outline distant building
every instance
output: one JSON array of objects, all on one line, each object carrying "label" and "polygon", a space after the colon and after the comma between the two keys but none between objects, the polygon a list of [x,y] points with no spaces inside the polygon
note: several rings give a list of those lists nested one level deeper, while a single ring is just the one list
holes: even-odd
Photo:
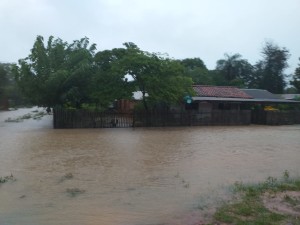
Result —
[{"label": "distant building", "polygon": [[278,96],[280,97],[280,98],[288,100],[296,100],[300,99],[300,94],[282,94]]}]

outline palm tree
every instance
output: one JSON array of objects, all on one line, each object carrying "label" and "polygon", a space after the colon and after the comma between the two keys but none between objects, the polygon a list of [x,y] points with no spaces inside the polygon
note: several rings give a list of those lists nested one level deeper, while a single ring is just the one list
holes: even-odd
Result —
[{"label": "palm tree", "polygon": [[220,71],[224,76],[224,78],[228,81],[230,81],[234,79],[238,76],[237,72],[239,64],[239,60],[240,61],[242,56],[239,54],[230,55],[226,53],[224,55],[225,59],[221,59],[217,61],[217,64],[216,69]]},{"label": "palm tree", "polygon": [[226,53],[224,56],[225,58],[217,61],[216,70],[224,77],[228,84],[233,83],[233,81],[235,81],[239,80],[246,85],[246,81],[248,76],[252,73],[253,69],[252,65],[246,60],[241,58],[243,57],[239,54],[230,55]]}]

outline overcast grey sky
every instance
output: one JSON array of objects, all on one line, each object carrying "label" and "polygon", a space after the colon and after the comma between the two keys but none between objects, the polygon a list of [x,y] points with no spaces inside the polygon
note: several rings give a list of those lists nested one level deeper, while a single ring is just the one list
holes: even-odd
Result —
[{"label": "overcast grey sky", "polygon": [[51,35],[69,42],[87,36],[91,42],[96,43],[99,50],[121,47],[123,42],[134,42],[144,51],[168,53],[170,57],[179,59],[196,57],[200,57],[209,69],[214,69],[217,60],[222,58],[225,53],[233,54],[239,53],[252,64],[262,58],[260,53],[265,41],[271,40],[275,43],[290,50],[291,56],[289,63],[291,67],[288,72],[293,72],[298,63],[300,55],[300,0],[84,0],[0,0],[0,26],[1,30],[0,43],[0,62],[15,62],[19,59],[28,56],[37,35],[43,35],[46,39]]}]

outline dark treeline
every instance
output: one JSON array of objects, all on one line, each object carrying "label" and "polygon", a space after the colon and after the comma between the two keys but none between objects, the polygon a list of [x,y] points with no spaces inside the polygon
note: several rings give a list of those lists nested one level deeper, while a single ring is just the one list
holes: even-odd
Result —
[{"label": "dark treeline", "polygon": [[225,54],[223,59],[219,59],[214,70],[208,70],[201,58],[171,59],[159,53],[150,53],[142,50],[133,43],[125,43],[123,48],[116,48],[109,50],[97,51],[95,44],[90,44],[89,39],[85,38],[68,43],[59,38],[50,37],[46,42],[42,36],[38,36],[29,55],[24,59],[20,59],[18,65],[0,64],[0,98],[4,96],[12,98],[13,93],[20,97],[19,90],[31,104],[47,107],[61,106],[70,108],[93,107],[100,109],[106,109],[115,99],[131,99],[133,91],[141,91],[143,108],[147,110],[158,103],[167,105],[182,101],[184,96],[193,94],[191,84],[236,86],[246,88],[254,88],[265,89],[273,93],[279,94],[285,92],[300,92],[300,64],[295,72],[290,83],[291,87],[287,88],[287,81],[288,75],[284,73],[288,65],[288,60],[290,55],[288,50],[270,42],[266,43],[261,52],[262,59],[252,65],[239,54]]},{"label": "dark treeline", "polygon": [[[27,101],[24,97],[19,88],[16,82],[14,74],[12,73],[12,69],[14,65],[9,63],[0,63],[0,110],[3,106],[4,108],[9,105],[11,105],[12,106],[19,105],[23,105],[27,103]],[[10,100],[10,104],[9,104],[9,100]]]},{"label": "dark treeline", "polygon": [[[289,51],[270,42],[267,42],[263,48],[261,53],[263,58],[253,65],[252,65],[239,54],[232,54],[234,55],[225,54],[223,59],[217,60],[215,70],[208,71],[201,59],[186,59],[181,61],[186,69],[186,73],[192,78],[194,82],[198,84],[223,85],[235,86],[247,88],[265,89],[276,94],[280,94],[284,92],[288,84],[286,80],[289,76],[283,72],[288,66]],[[295,82],[291,84],[295,86],[295,88],[289,89],[289,92],[297,87],[295,85],[299,79],[294,77]]]}]

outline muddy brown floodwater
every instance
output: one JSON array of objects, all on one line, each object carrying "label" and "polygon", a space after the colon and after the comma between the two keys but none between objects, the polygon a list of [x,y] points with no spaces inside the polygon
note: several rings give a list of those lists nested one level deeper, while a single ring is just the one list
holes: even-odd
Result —
[{"label": "muddy brown floodwater", "polygon": [[18,224],[27,225],[134,225],[177,224],[194,224],[202,217],[206,207],[210,206],[226,193],[226,188],[236,181],[251,182],[261,181],[270,176],[280,177],[286,169],[293,176],[300,176],[300,125],[282,126],[179,127],[165,128],[92,129],[54,130],[51,126],[52,119],[49,115],[38,121],[30,119],[17,123],[4,122],[6,118],[26,114],[34,109],[21,109],[16,111],[0,112],[0,178],[12,174],[17,179],[0,185],[0,225]]}]

